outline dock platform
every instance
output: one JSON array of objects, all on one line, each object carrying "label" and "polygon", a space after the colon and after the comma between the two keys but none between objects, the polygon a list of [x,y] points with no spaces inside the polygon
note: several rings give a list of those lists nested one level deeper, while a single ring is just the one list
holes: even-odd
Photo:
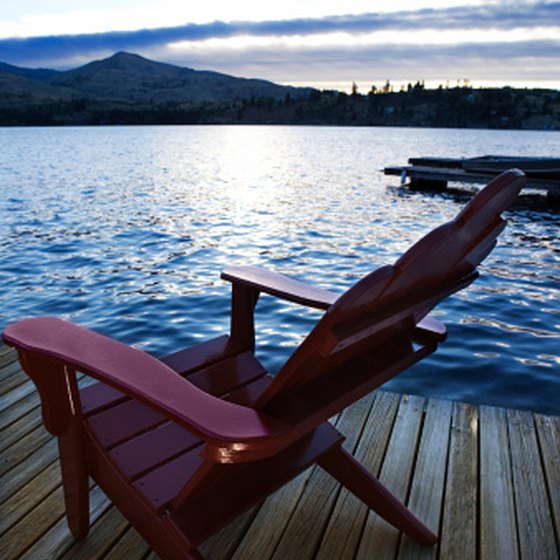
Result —
[{"label": "dock platform", "polygon": [[[384,167],[384,175],[395,175],[401,177],[401,182],[409,181],[409,185],[412,190],[426,190],[445,191],[449,182],[476,184],[486,184],[499,173],[479,172],[463,168],[461,164],[463,160],[452,158],[410,158],[408,161],[409,165]],[[525,189],[530,189],[540,191],[546,195],[548,200],[554,205],[560,204],[560,177],[547,177],[533,176],[529,170]]]},{"label": "dock platform", "polygon": [[[309,470],[204,543],[200,550],[208,560],[401,559],[480,559],[557,560],[560,556],[560,417],[377,391],[354,404],[332,421],[347,437],[345,445],[429,526],[439,534],[439,543],[433,548],[420,547],[379,518],[317,466]],[[91,489],[91,528],[87,539],[75,541],[66,525],[55,439],[42,426],[39,398],[30,379],[22,372],[13,350],[0,344],[0,555],[3,560],[81,560],[157,560],[157,556],[96,486]]]}]

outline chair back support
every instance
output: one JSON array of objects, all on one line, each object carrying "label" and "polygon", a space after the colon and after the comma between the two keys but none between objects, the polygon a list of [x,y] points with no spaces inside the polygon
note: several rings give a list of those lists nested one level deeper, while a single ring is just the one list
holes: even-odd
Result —
[{"label": "chair back support", "polygon": [[419,322],[445,297],[469,285],[477,276],[476,268],[496,245],[496,239],[506,225],[501,215],[515,200],[525,181],[524,176],[520,171],[512,170],[498,176],[479,192],[453,220],[433,230],[417,242],[392,265],[380,268],[363,278],[338,298],[278,373],[258,404],[263,407],[275,396],[297,386],[304,384],[360,354],[376,347],[381,350],[388,341],[409,338]]}]

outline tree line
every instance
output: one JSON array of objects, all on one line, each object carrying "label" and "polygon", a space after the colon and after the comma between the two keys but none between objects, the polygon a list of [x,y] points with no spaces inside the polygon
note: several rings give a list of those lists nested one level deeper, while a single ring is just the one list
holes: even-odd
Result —
[{"label": "tree line", "polygon": [[126,124],[290,124],[366,126],[405,126],[531,129],[560,129],[560,92],[556,90],[497,88],[474,89],[464,83],[461,87],[427,89],[421,81],[395,91],[388,80],[381,88],[374,87],[365,95],[359,93],[358,87],[354,82],[350,93],[314,90],[306,97],[295,99],[288,93],[284,99],[279,100],[263,97],[253,97],[227,102],[190,104],[172,101],[160,104],[138,104],[82,98],[27,103],[24,99],[17,106],[3,107],[0,103],[0,125],[8,126],[31,125],[48,126]]}]

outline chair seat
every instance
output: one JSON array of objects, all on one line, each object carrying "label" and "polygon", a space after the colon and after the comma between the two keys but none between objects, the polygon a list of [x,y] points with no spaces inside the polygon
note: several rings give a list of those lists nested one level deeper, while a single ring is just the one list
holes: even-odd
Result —
[{"label": "chair seat", "polygon": [[[144,404],[101,382],[96,382],[80,390],[80,399],[85,419],[87,434],[91,440],[90,455],[107,454],[120,476],[132,483],[154,510],[160,510],[179,492],[185,481],[202,463],[200,453],[203,442],[188,430],[168,420],[162,415]],[[178,370],[178,374],[208,393],[242,405],[250,405],[262,392],[272,379],[252,352],[238,352],[228,337],[221,337],[201,345],[178,352],[162,360]]]},{"label": "chair seat", "polygon": [[[172,422],[139,401],[132,399],[102,382],[98,382],[81,389],[80,396],[86,421],[87,452],[92,477],[100,483],[112,467],[116,476],[125,479],[154,513],[162,513],[203,463],[202,451],[203,442],[186,429]],[[343,436],[326,422],[281,453],[262,461],[233,466],[226,477],[196,500],[190,501],[171,514],[177,526],[187,528],[191,543],[198,544],[207,538],[218,527],[226,524],[247,509],[248,504],[256,505],[303,470],[314,464],[319,457],[343,441]],[[212,394],[242,405],[249,405],[256,401],[273,379],[266,371],[251,351],[233,353],[224,357],[217,354],[202,360],[200,346],[174,354],[169,362],[181,371],[181,375],[200,388]],[[251,485],[231,484],[232,479],[240,477],[251,481]],[[206,346],[214,349],[224,342],[223,338]]]}]

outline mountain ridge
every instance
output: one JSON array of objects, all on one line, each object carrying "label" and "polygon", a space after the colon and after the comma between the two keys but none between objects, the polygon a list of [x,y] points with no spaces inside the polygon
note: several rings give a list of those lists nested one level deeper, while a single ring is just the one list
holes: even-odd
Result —
[{"label": "mountain ridge", "polygon": [[[60,71],[45,69],[31,69],[0,63],[0,73],[20,77],[28,80],[26,93],[33,97],[41,97],[42,88],[33,86],[50,86],[64,89],[66,93],[72,92],[74,98],[125,102],[157,104],[171,102],[187,104],[228,102],[256,97],[267,97],[273,99],[282,99],[289,93],[296,98],[308,95],[312,90],[308,88],[298,88],[280,85],[265,80],[240,78],[216,72],[188,68],[151,60],[136,54],[120,51],[107,58],[94,61],[70,70]],[[20,81],[20,88],[25,85]]]}]

